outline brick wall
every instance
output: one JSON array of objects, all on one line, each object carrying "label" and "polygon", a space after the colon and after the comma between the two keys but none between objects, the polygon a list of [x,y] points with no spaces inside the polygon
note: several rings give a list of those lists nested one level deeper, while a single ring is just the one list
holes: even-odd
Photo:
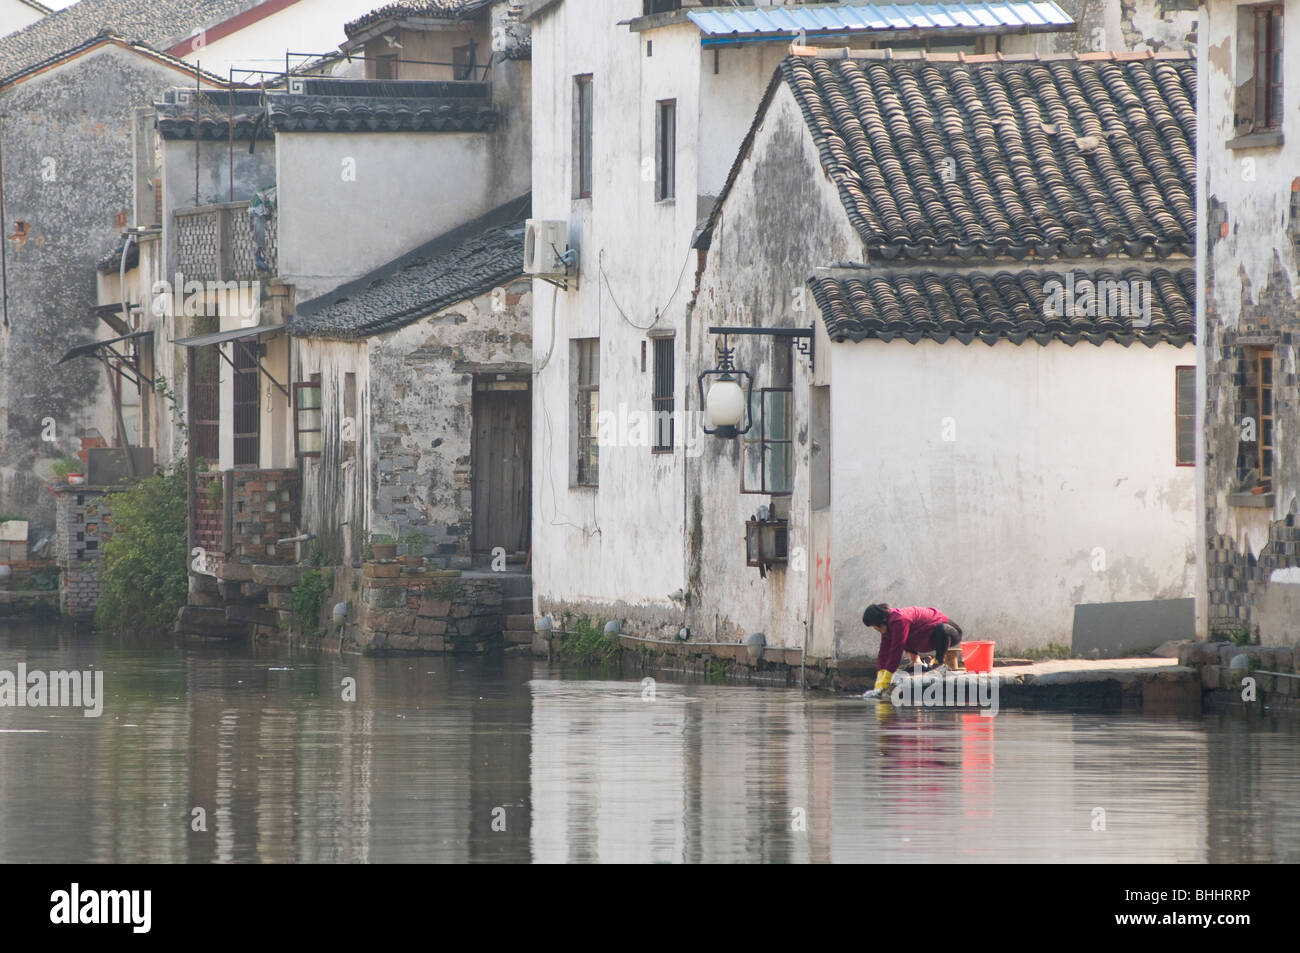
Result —
[{"label": "brick wall", "polygon": [[297,562],[296,549],[293,545],[276,546],[276,540],[299,535],[299,477],[296,469],[276,470],[232,471],[231,535],[227,558],[246,563],[292,564]]},{"label": "brick wall", "polygon": [[104,489],[84,487],[57,487],[55,549],[60,584],[60,610],[67,615],[93,615],[100,591],[99,566],[103,543],[107,537],[112,514],[104,502]]}]

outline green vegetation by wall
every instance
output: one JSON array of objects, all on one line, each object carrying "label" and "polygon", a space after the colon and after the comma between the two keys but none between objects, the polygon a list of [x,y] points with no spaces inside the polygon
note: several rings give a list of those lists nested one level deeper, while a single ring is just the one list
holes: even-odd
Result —
[{"label": "green vegetation by wall", "polygon": [[160,635],[171,630],[180,607],[186,603],[188,587],[187,484],[185,467],[181,464],[169,471],[161,471],[124,491],[106,496],[105,504],[112,514],[112,533],[103,546],[100,595],[95,616],[97,624],[111,630]]}]

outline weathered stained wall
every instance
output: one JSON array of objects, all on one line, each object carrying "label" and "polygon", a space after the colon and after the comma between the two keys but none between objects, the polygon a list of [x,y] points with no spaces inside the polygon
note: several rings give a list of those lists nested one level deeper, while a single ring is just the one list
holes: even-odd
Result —
[{"label": "weathered stained wall", "polygon": [[[369,501],[372,489],[367,478],[372,452],[369,364],[364,341],[332,341],[308,338],[294,339],[294,381],[309,381],[314,374],[321,374],[322,432],[322,454],[316,458],[300,458],[303,478],[302,517],[304,531],[314,533],[329,565],[350,564],[361,558],[367,536]],[[345,405],[347,374],[354,374],[355,409]]]},{"label": "weathered stained wall", "polygon": [[[1300,150],[1293,108],[1284,109],[1280,138],[1255,144],[1231,143],[1236,135],[1234,86],[1248,78],[1237,74],[1237,5],[1214,1],[1203,8],[1204,43],[1199,58],[1202,100],[1197,111],[1202,140],[1198,160],[1204,174],[1206,287],[1203,343],[1205,527],[1208,629],[1212,632],[1256,631],[1265,644],[1290,644],[1300,639],[1300,456],[1294,447],[1300,408],[1295,345],[1300,328],[1300,308],[1297,304],[1297,242],[1300,238],[1299,180],[1295,176]],[[1275,443],[1272,494],[1250,494],[1247,477],[1258,448],[1246,418],[1259,415],[1252,401],[1252,357],[1260,346],[1272,346],[1274,359]],[[1300,63],[1294,43],[1286,46],[1284,103],[1300,100]],[[1285,17],[1300,17],[1300,2],[1285,3]]]},{"label": "weathered stained wall", "polygon": [[[78,449],[77,433],[94,425],[95,404],[104,375],[97,361],[81,360],[54,367],[65,349],[92,340],[99,331],[90,310],[97,300],[95,262],[114,245],[133,208],[132,107],[152,101],[178,80],[179,72],[110,43],[2,91],[6,269],[8,330],[0,330],[0,420],[6,429],[0,454],[0,509],[22,513],[44,528],[54,525],[54,498],[42,488],[52,480],[52,460]],[[41,440],[44,417],[55,420],[55,442]]]},{"label": "weathered stained wall", "polygon": [[[197,143],[191,140],[164,140],[162,144],[162,170],[165,219],[164,225],[170,245],[172,222],[167,220],[177,210],[235,201],[248,201],[256,191],[276,184],[276,141],[257,139],[250,154],[248,141],[236,142],[232,150],[228,141],[203,140]],[[220,102],[219,94],[214,93],[212,102]],[[234,173],[232,183],[231,170],[232,151]],[[174,260],[169,260],[169,267],[174,269]]]},{"label": "weathered stained wall", "polygon": [[[1195,50],[1198,25],[1197,0],[1057,0],[1061,7],[1076,20],[1077,31],[1042,35],[1032,38],[1034,51],[1044,52],[1132,51],[1150,50],[1157,51]],[[1010,53],[1013,49],[1013,43],[1004,41],[1003,50]],[[1015,44],[1024,43],[1023,39],[1015,38]],[[1020,51],[1019,45],[1015,45],[1014,51]]]},{"label": "weathered stained wall", "polygon": [[[370,533],[386,533],[398,538],[413,530],[425,535],[434,565],[468,567],[471,522],[471,432],[475,374],[505,374],[526,379],[531,348],[531,282],[519,279],[500,288],[441,310],[399,330],[353,343],[295,338],[298,380],[320,373],[325,411],[323,450],[319,460],[304,460],[304,528],[317,534],[325,551],[343,562],[358,558]],[[356,373],[357,417],[352,428],[357,454],[349,460],[342,428],[344,375]]]},{"label": "weathered stained wall", "polygon": [[[689,406],[698,409],[698,391],[692,386],[699,372],[713,367],[716,337],[708,334],[708,326],[808,327],[818,320],[816,306],[804,284],[815,268],[828,262],[861,261],[861,242],[849,224],[838,195],[823,172],[818,151],[789,88],[781,82],[727,198],[713,236],[690,321],[691,337],[683,374]],[[715,641],[739,641],[752,632],[763,631],[770,646],[804,648],[811,582],[826,540],[813,540],[809,509],[810,401],[811,361],[796,350],[793,355],[793,398],[794,474],[788,546],[801,555],[763,577],[745,561],[744,524],[759,506],[773,503],[771,496],[741,493],[741,441],[702,436],[702,454],[688,461],[688,573],[693,634]],[[756,374],[755,388],[771,385],[772,359],[771,339],[731,337],[737,365]],[[825,348],[815,355],[823,367],[833,357]]]}]

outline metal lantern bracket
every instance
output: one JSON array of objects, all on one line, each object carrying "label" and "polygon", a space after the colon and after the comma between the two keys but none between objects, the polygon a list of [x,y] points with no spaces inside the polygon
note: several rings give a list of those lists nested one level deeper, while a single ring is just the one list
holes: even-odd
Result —
[{"label": "metal lantern bracket", "polygon": [[712,334],[720,334],[724,336],[724,350],[726,350],[725,337],[732,334],[793,338],[800,353],[808,357],[810,361],[810,369],[815,370],[815,334],[813,328],[755,328],[711,326],[708,331]]}]

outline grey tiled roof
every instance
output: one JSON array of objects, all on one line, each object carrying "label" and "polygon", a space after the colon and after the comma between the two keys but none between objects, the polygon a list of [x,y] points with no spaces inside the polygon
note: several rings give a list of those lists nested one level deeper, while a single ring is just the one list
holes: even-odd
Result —
[{"label": "grey tiled roof", "polygon": [[[97,261],[96,268],[101,274],[118,273],[121,267],[123,250],[125,243],[125,239],[119,239],[112,250]],[[139,242],[133,241],[127,253],[126,259],[126,266],[128,270],[137,267],[139,259]]]},{"label": "grey tiled roof", "polygon": [[[940,342],[955,339],[965,344],[978,340],[991,344],[998,340],[1076,343],[1080,341],[1154,344],[1165,341],[1179,346],[1194,339],[1196,271],[1189,266],[1173,270],[1165,268],[1109,270],[1102,268],[1074,271],[1073,294],[1063,293],[1053,301],[1049,292],[1067,288],[1066,276],[1040,271],[959,271],[919,268],[887,273],[863,267],[861,277],[815,277],[809,282],[830,336],[835,341],[872,339],[917,341],[925,337]],[[1090,301],[1084,296],[1082,281],[1086,277],[1104,292]],[[1115,281],[1138,293],[1135,297],[1109,297]],[[1150,282],[1135,288],[1130,281]],[[1058,281],[1061,289],[1047,283]]]},{"label": "grey tiled roof", "polygon": [[49,58],[80,45],[90,38],[107,30],[157,50],[166,50],[187,37],[197,28],[209,27],[256,5],[263,0],[83,0],[64,9],[55,12],[0,40],[0,77],[9,78]]},{"label": "grey tiled roof", "polygon": [[468,99],[423,99],[412,97],[315,96],[299,94],[268,95],[269,120],[276,130],[292,132],[317,131],[321,132],[372,131],[396,132],[403,131],[492,131],[496,126],[499,114],[487,101]]},{"label": "grey tiled roof", "polygon": [[852,223],[873,259],[929,259],[1089,257],[1194,254],[1195,214],[1196,68],[1187,54],[1091,54],[1051,57],[890,56],[887,50],[840,59],[790,56],[781,63],[780,74],[793,92]]},{"label": "grey tiled roof", "polygon": [[233,115],[236,139],[246,143],[251,137],[264,140],[273,138],[273,133],[267,121],[262,92],[246,90],[210,90],[197,97],[191,88],[174,88],[165,93],[164,102],[155,103],[156,127],[164,140],[190,140],[196,137],[208,140],[225,140],[229,138],[229,126]]},{"label": "grey tiled roof", "polygon": [[491,5],[494,0],[395,0],[368,13],[345,25],[345,32],[349,37],[375,23],[388,19],[399,19],[405,17],[419,17],[455,20],[472,15]]},{"label": "grey tiled roof", "polygon": [[445,307],[486,292],[522,274],[524,224],[531,210],[531,195],[526,195],[418,248],[361,279],[299,306],[290,324],[294,336],[340,339],[357,339],[401,328]]}]

